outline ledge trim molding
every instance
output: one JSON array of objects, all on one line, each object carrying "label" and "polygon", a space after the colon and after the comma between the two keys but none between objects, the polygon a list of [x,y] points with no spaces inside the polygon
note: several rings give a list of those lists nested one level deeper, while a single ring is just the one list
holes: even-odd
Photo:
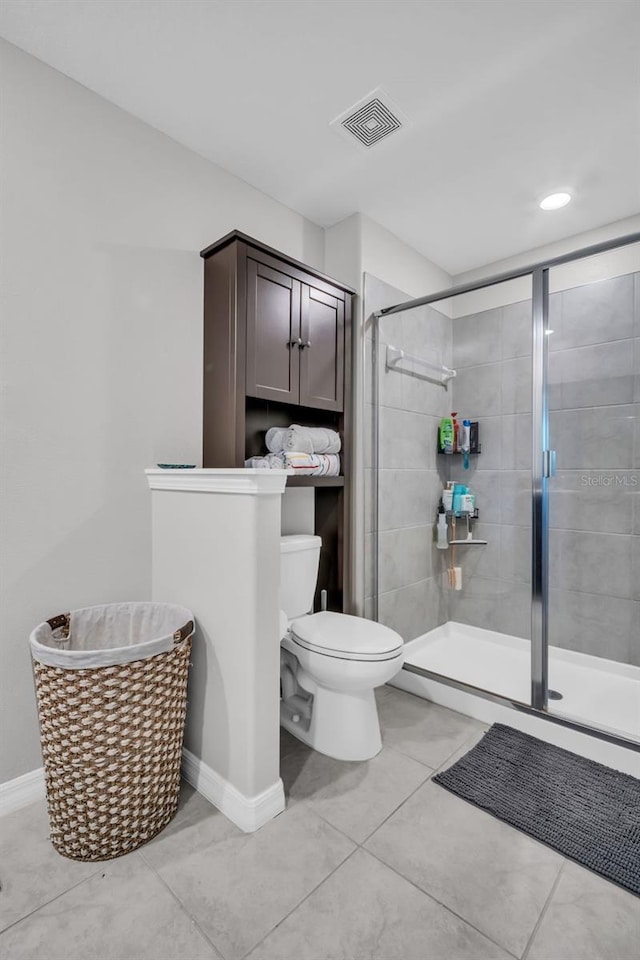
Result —
[{"label": "ledge trim molding", "polygon": [[149,469],[145,470],[150,490],[194,492],[255,496],[281,495],[284,491],[288,474],[285,470],[237,469]]},{"label": "ledge trim molding", "polygon": [[37,801],[45,797],[44,767],[35,770],[4,783],[0,784],[0,815],[8,814]]},{"label": "ledge trim molding", "polygon": [[280,778],[268,789],[253,797],[248,797],[185,748],[183,752],[182,772],[184,779],[242,830],[248,833],[255,831],[285,810],[285,801],[283,784]]}]

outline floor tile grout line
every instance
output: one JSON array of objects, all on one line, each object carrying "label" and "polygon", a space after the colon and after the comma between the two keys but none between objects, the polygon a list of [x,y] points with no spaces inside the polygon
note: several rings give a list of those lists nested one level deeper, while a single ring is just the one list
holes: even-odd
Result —
[{"label": "floor tile grout line", "polygon": [[[405,752],[396,745],[383,742],[383,748],[392,750],[393,752],[420,764],[433,773],[437,773],[441,768],[456,752],[464,747],[471,739],[473,734],[456,746],[454,750],[443,760],[441,765],[435,767],[409,753]],[[482,730],[483,733],[488,731]]]},{"label": "floor tile grout line", "polygon": [[[483,737],[488,731],[489,727],[484,725],[481,731],[476,731],[466,739],[450,754],[447,757],[438,767],[434,768],[431,779],[443,770],[446,764],[448,764],[456,753],[462,750],[472,743],[472,742],[479,732]],[[474,748],[472,747],[476,745],[475,743],[471,746],[469,746],[469,750]]]},{"label": "floor tile grout line", "polygon": [[387,749],[390,750],[397,755],[414,761],[429,770],[433,771],[433,767],[425,762],[409,754],[404,752],[396,746],[388,743],[385,743],[383,738],[383,749]]},{"label": "floor tile grout line", "polygon": [[345,832],[342,828],[338,827],[324,816],[321,812],[314,808],[312,800],[308,798],[303,801],[299,801],[294,805],[297,806],[303,803],[308,804],[307,808],[312,814],[320,819],[328,826],[350,842],[358,847],[362,844],[351,836]]},{"label": "floor tile grout line", "polygon": [[[75,883],[58,894],[27,913],[22,917],[14,921],[0,931],[0,937],[18,924],[28,919],[45,907],[48,906],[67,894],[83,885],[85,883],[95,878],[101,871],[105,867],[99,867],[96,871],[92,873]],[[112,861],[98,861],[99,863],[107,865]],[[126,855],[136,854],[135,850]],[[82,861],[73,861],[77,863]]]},{"label": "floor tile grout line", "polygon": [[367,848],[363,848],[366,852],[377,860],[385,867],[390,870],[425,896],[440,906],[452,915],[510,956],[517,960],[521,959],[514,953],[487,933],[480,929],[467,919],[459,914],[451,907],[421,887],[414,881],[400,872],[399,870],[388,863],[379,856],[373,851]]},{"label": "floor tile grout line", "polygon": [[549,893],[544,903],[537,921],[522,954],[522,960],[526,960],[552,899],[558,886],[567,862],[566,857],[562,861],[556,877]]},{"label": "floor tile grout line", "polygon": [[215,956],[223,960],[228,960],[221,951],[205,932],[198,921],[161,875],[157,869],[149,862],[141,850],[140,854],[145,864],[156,876],[175,901],[180,909],[194,925],[208,944],[212,947]]},{"label": "floor tile grout line", "polygon": [[[359,845],[355,845],[353,850],[351,850],[343,860],[339,863],[317,884],[283,917],[255,944],[248,949],[239,960],[244,960],[249,954],[255,950],[280,926],[294,913],[318,890],[360,849]],[[355,841],[350,841],[355,844]]]},{"label": "floor tile grout line", "polygon": [[[483,735],[487,732],[487,726],[478,721],[482,728],[473,732],[454,748],[441,763],[438,767],[434,768],[401,751],[392,745],[383,743],[383,748],[388,749],[397,754],[420,763],[428,773],[424,780],[400,802],[363,841],[357,841],[346,834],[313,808],[311,800],[310,806],[314,813],[335,829],[357,845],[355,849],[360,849],[372,856],[422,893],[441,906],[454,916],[477,932],[509,955],[519,960],[514,953],[480,930],[467,920],[459,915],[452,909],[424,890],[408,878],[375,855],[372,851],[365,846],[390,818],[396,814],[406,802],[412,798],[427,782],[431,782],[433,777],[448,763],[455,754],[471,743],[478,734]],[[296,907],[287,916],[291,915],[298,908]],[[354,850],[346,859],[352,856],[355,852]],[[330,877],[326,877],[319,886]],[[398,691],[404,694],[405,691]]]},{"label": "floor tile grout line", "polygon": [[[358,843],[359,846],[364,848],[364,846],[388,821],[394,815],[428,782],[429,782],[433,773],[433,769],[431,772],[399,803],[397,807],[395,807],[365,839]],[[432,769],[425,766],[424,764],[426,770]]]},{"label": "floor tile grout line", "polygon": [[[271,933],[293,913],[353,855],[358,849],[364,849],[363,846],[390,817],[427,782],[434,773],[434,768],[408,757],[423,766],[426,776],[371,833],[361,841],[356,840],[334,824],[314,808],[312,798],[306,798],[298,803],[308,803],[307,809],[355,846],[350,853],[274,926],[264,936],[260,941],[249,949],[243,956],[247,956],[251,951],[256,949]],[[193,916],[172,889],[163,879],[154,867],[147,860],[142,851],[141,853],[144,861],[158,876],[177,901],[183,910],[197,926],[200,931],[200,926]],[[223,960],[227,959],[205,933],[201,931],[207,940]],[[395,749],[393,752],[404,757],[408,756]],[[467,741],[466,739],[451,755],[461,748]]]},{"label": "floor tile grout line", "polygon": [[383,744],[383,746],[404,757],[407,757],[419,763],[430,771],[428,779],[432,779],[432,777],[439,773],[455,754],[469,744],[478,733],[484,734],[488,731],[489,727],[483,724],[483,729],[472,733],[453,749],[451,753],[438,765],[434,767],[420,760],[409,754],[402,752],[400,749],[389,744]]}]

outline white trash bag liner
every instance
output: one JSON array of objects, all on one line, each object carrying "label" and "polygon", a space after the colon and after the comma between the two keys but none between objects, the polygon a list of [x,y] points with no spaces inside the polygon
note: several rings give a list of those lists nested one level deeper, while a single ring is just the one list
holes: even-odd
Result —
[{"label": "white trash bag liner", "polygon": [[39,624],[30,634],[30,645],[33,658],[44,665],[68,669],[91,669],[143,660],[171,650],[175,644],[194,633],[193,614],[186,608],[177,605],[149,602],[126,602],[78,609]]}]

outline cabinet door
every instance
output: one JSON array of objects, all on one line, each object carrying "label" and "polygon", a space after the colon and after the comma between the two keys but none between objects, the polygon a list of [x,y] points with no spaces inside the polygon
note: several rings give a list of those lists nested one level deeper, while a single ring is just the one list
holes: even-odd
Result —
[{"label": "cabinet door", "polygon": [[300,348],[300,404],[329,410],[342,411],[344,404],[344,301],[306,284],[301,285],[301,332],[302,344]]},{"label": "cabinet door", "polygon": [[247,259],[247,340],[246,395],[292,403],[299,403],[300,333],[300,282],[280,272],[252,259]]}]

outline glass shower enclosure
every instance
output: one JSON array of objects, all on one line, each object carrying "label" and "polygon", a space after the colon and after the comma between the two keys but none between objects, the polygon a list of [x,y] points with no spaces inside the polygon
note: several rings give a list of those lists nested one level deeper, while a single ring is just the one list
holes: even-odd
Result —
[{"label": "glass shower enclosure", "polygon": [[406,640],[405,670],[636,748],[640,736],[640,237],[634,235],[413,301],[372,277],[365,280],[365,313],[372,316],[365,363],[370,376],[366,385],[371,443],[367,472],[368,508],[366,614],[396,629]]}]

